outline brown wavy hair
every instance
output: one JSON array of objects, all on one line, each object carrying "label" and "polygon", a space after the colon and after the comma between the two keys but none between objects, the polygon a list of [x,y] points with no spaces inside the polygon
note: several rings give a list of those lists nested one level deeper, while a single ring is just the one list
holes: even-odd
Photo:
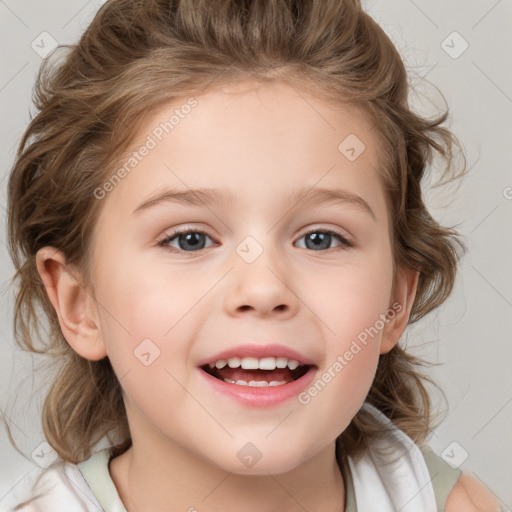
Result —
[{"label": "brown wavy hair", "polygon": [[[444,162],[441,174],[445,183],[463,175],[454,170],[454,149],[461,149],[453,133],[443,125],[448,118],[448,109],[431,120],[414,112],[408,104],[409,86],[406,69],[395,47],[377,23],[362,10],[359,0],[140,0],[109,0],[101,7],[77,44],[61,46],[43,61],[35,85],[34,100],[37,111],[22,138],[8,182],[9,251],[16,270],[12,280],[17,282],[14,323],[15,341],[25,350],[54,357],[54,377],[42,410],[43,434],[62,460],[76,464],[88,458],[99,439],[116,440],[116,455],[128,449],[131,441],[121,389],[108,358],[92,362],[77,355],[65,339],[36,267],[35,255],[42,246],[54,246],[83,274],[83,287],[95,296],[91,275],[92,250],[90,243],[101,203],[93,193],[112,175],[142,121],[165,103],[202,92],[213,83],[238,82],[242,80],[281,81],[330,102],[357,106],[369,115],[383,150],[382,178],[387,197],[395,267],[419,270],[419,283],[409,322],[413,323],[442,304],[453,289],[459,258],[466,248],[455,229],[441,226],[429,213],[423,201],[421,183],[430,170]],[[435,384],[418,369],[430,363],[409,354],[398,343],[390,352],[380,356],[376,375],[367,399],[420,446],[433,428],[433,407],[425,381]],[[337,456],[341,467],[347,455],[358,456],[380,435],[373,418],[361,409],[337,440]],[[48,332],[41,336],[40,327],[48,321]],[[54,63],[53,57],[63,52],[62,58]]]}]

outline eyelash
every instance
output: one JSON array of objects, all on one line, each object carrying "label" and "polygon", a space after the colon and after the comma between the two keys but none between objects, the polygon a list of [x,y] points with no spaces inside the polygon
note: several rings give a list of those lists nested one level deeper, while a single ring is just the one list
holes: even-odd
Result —
[{"label": "eyelash", "polygon": [[[192,233],[198,233],[207,236],[213,240],[213,238],[204,230],[194,228],[194,229],[177,230],[168,235],[157,244],[170,252],[181,254],[185,254],[189,255],[202,252],[203,249],[195,251],[185,251],[178,249],[169,247],[167,244],[179,236],[183,236]],[[304,237],[313,233],[318,233],[334,235],[338,238],[342,245],[334,248],[334,250],[346,250],[353,247],[353,243],[348,240],[343,234],[335,230],[330,230],[314,229],[303,234],[299,239]],[[315,252],[326,252],[332,249],[327,249],[326,250],[312,251]]]}]

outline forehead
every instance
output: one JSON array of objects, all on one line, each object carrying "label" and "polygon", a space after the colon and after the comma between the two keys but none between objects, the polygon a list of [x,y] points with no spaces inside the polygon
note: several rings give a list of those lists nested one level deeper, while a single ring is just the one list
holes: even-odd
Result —
[{"label": "forehead", "polygon": [[[177,131],[186,134],[189,141],[193,140],[195,134],[205,136],[219,143],[216,136],[219,133],[226,144],[235,140],[239,142],[244,134],[255,136],[254,143],[270,142],[272,147],[288,138],[289,143],[284,147],[283,151],[291,147],[296,150],[300,142],[311,141],[304,149],[309,148],[323,139],[325,144],[337,147],[340,137],[358,133],[360,138],[371,144],[372,123],[369,114],[361,108],[349,103],[334,104],[326,99],[324,95],[313,95],[309,89],[298,89],[294,86],[281,82],[262,83],[257,81],[238,82],[218,86],[195,98],[198,106],[184,118]],[[141,135],[158,124],[159,120],[169,119],[169,113],[179,108],[190,98],[183,98],[165,106],[141,127]],[[184,122],[187,118],[193,120]]]},{"label": "forehead", "polygon": [[221,85],[193,98],[185,97],[163,105],[144,119],[124,159],[126,163],[131,155],[151,143],[152,149],[143,158],[137,161],[129,173],[109,196],[109,202],[119,208],[127,205],[133,211],[140,199],[152,194],[160,184],[182,189],[207,187],[240,191],[241,199],[248,199],[264,187],[268,196],[270,182],[277,199],[282,191],[314,185],[324,188],[337,188],[342,184],[356,192],[366,188],[368,193],[376,192],[379,160],[377,144],[369,118],[361,109],[347,105],[335,105],[321,98],[283,83],[241,82]]}]

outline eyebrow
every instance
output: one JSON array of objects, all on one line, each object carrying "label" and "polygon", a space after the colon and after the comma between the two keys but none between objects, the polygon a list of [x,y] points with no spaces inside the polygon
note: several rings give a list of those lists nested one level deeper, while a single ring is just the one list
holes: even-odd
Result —
[{"label": "eyebrow", "polygon": [[[227,203],[232,203],[234,197],[229,191],[203,187],[201,188],[184,190],[168,189],[158,192],[151,196],[136,207],[132,214],[138,215],[144,211],[146,211],[161,203],[175,203],[190,206],[197,206]],[[332,204],[341,203],[350,204],[357,207],[371,216],[374,221],[377,220],[374,212],[368,203],[360,196],[346,190],[311,187],[307,188],[293,189],[288,196],[288,203],[292,205],[311,206],[316,206],[329,203]]]}]

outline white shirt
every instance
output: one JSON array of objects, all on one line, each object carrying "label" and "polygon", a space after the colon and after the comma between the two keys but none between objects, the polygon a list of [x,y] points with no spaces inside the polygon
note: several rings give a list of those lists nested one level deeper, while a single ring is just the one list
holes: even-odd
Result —
[{"label": "white shirt", "polygon": [[[356,460],[348,457],[350,473],[346,482],[346,512],[430,512],[442,512],[449,493],[462,473],[460,469],[451,467],[426,446],[421,449],[403,432],[394,426],[390,420],[374,407],[366,402],[363,407],[374,415],[376,421],[389,430],[383,440],[372,443],[371,449]],[[88,460],[76,465],[60,461],[41,473],[40,478],[29,497],[42,495],[18,510],[26,512],[126,512],[109,472],[110,449],[104,449],[93,454]]]}]

